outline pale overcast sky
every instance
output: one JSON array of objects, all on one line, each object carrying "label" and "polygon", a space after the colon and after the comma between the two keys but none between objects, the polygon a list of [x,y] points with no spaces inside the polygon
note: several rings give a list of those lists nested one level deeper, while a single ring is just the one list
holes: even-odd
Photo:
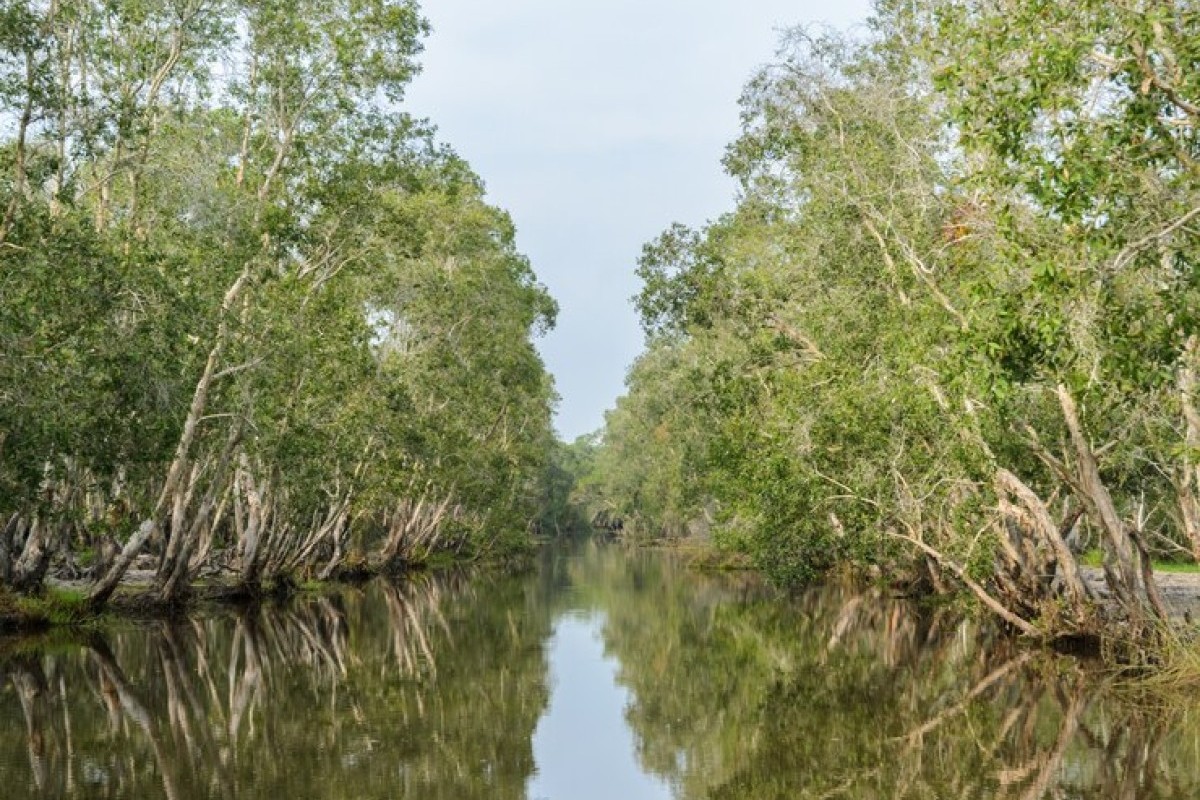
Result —
[{"label": "pale overcast sky", "polygon": [[630,299],[640,289],[634,271],[642,245],[675,221],[697,226],[731,208],[735,188],[718,163],[725,147],[738,133],[738,95],[755,69],[772,59],[780,30],[801,23],[826,23],[843,28],[864,22],[869,12],[869,0],[826,3],[795,0],[423,0],[423,11],[434,27],[422,59],[424,71],[409,91],[408,110],[437,124],[442,138],[463,155],[486,182],[490,201],[510,212],[518,229],[518,244],[561,307],[556,329],[537,344],[562,396],[555,427],[566,440],[596,429],[622,389],[627,368],[642,348],[643,338]]}]

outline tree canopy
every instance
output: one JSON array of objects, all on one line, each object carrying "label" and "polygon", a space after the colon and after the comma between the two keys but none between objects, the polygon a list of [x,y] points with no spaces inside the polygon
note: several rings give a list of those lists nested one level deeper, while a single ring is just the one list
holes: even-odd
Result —
[{"label": "tree canopy", "polygon": [[416,71],[426,24],[413,0],[171,0],[164,3],[10,0],[0,5],[0,113],[7,122],[0,150],[0,448],[0,584],[36,590],[49,568],[93,580],[91,598],[102,603],[141,553],[151,553],[160,595],[173,600],[202,570],[232,568],[248,587],[362,566],[384,568],[419,562],[444,549],[480,556],[520,546],[535,515],[552,446],[553,385],[531,341],[554,324],[556,307],[515,245],[512,219],[486,202],[483,183],[425,122],[404,112],[404,89]]},{"label": "tree canopy", "polygon": [[777,60],[752,77],[741,99],[743,134],[726,149],[725,168],[741,185],[735,209],[697,230],[674,226],[645,248],[640,269],[645,288],[636,299],[647,335],[647,349],[629,373],[627,393],[608,416],[591,482],[598,497],[652,537],[710,533],[719,546],[746,552],[782,583],[800,584],[846,564],[915,577],[934,589],[964,589],[1023,632],[1093,629],[1092,588],[1080,577],[1079,552],[1100,548],[1110,589],[1128,618],[1162,615],[1148,558],[1200,554],[1200,424],[1196,396],[1200,183],[1197,179],[1200,15],[1192,3],[1120,1],[1068,5],[1031,1],[880,2],[866,32],[854,36],[801,28],[783,35]]}]

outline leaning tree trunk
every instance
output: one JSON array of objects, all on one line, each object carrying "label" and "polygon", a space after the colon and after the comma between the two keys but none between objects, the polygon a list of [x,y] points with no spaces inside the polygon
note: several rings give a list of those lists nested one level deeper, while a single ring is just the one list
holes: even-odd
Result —
[{"label": "leaning tree trunk", "polygon": [[[218,457],[207,487],[194,515],[188,520],[185,513],[195,489],[193,484],[184,494],[189,502],[177,505],[177,510],[172,517],[172,535],[160,566],[157,578],[159,599],[164,602],[176,602],[187,587],[194,573],[192,557],[201,538],[213,522],[213,517],[218,498],[226,491],[226,479],[234,451],[241,438],[242,426],[236,421],[231,427],[222,451]],[[198,480],[199,471],[193,470],[192,484]]]},{"label": "leaning tree trunk", "polygon": [[259,550],[265,524],[266,508],[267,504],[265,500],[266,490],[259,487],[255,482],[249,471],[248,463],[243,453],[240,489],[246,505],[246,525],[239,547],[241,557],[240,580],[243,585],[249,587],[257,584],[261,564]]},{"label": "leaning tree trunk", "polygon": [[1057,392],[1062,412],[1069,431],[1076,461],[1077,473],[1073,488],[1102,531],[1107,553],[1105,575],[1115,599],[1131,617],[1141,618],[1148,607],[1158,618],[1166,617],[1166,611],[1160,597],[1147,554],[1118,514],[1110,493],[1102,479],[1094,452],[1083,431],[1074,400],[1066,386],[1059,385]]},{"label": "leaning tree trunk", "polygon": [[1076,557],[1064,540],[1078,517],[1070,511],[1062,524],[1055,523],[1044,502],[1012,472],[1001,468],[997,471],[995,480],[1003,528],[999,539],[1003,556],[1002,571],[1006,571],[1012,596],[1007,599],[1010,606],[1022,607],[1029,612],[1037,613],[1042,605],[1051,602],[1064,602],[1068,613],[1078,621],[1084,621],[1088,615],[1091,596],[1081,575]]},{"label": "leaning tree trunk", "polygon": [[389,570],[426,559],[437,549],[441,536],[442,526],[453,499],[453,489],[445,495],[440,503],[431,495],[435,490],[431,486],[426,488],[417,502],[407,498],[400,500],[387,521],[387,537],[379,552],[376,562],[379,569]]},{"label": "leaning tree trunk", "polygon": [[103,578],[94,585],[89,594],[88,601],[93,608],[103,606],[109,599],[133,561],[145,545],[158,531],[164,513],[189,465],[192,447],[198,427],[207,407],[208,396],[229,336],[228,314],[248,283],[251,275],[251,266],[248,262],[224,296],[220,312],[220,322],[202,374],[196,385],[191,403],[167,476],[156,504],[147,518],[143,520],[138,530],[128,541]]}]

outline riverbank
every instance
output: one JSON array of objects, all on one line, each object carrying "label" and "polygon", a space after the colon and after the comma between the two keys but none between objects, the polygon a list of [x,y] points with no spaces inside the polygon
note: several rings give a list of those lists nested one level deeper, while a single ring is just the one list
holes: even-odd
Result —
[{"label": "riverbank", "polygon": [[[1095,630],[1057,635],[1027,636],[1055,650],[1077,655],[1084,654],[1099,655],[1110,668],[1124,671],[1133,666],[1141,677],[1160,684],[1188,687],[1200,684],[1200,572],[1190,564],[1155,564],[1154,577],[1167,612],[1166,624],[1152,623],[1135,632],[1128,625],[1111,595],[1102,567],[1086,564],[1080,566],[1081,577],[1098,608],[1094,619],[1099,621]],[[650,543],[626,542],[630,546],[676,553],[690,568],[703,574],[741,571],[759,572],[746,554],[722,551],[708,543],[685,539]],[[890,582],[876,567],[869,571],[851,570],[842,573],[833,581],[881,588],[895,596],[918,599],[910,582]],[[923,595],[928,599],[959,608],[965,614],[972,614],[973,596],[965,592],[960,595]],[[992,619],[992,615],[980,606],[975,614]]]},{"label": "riverbank", "polygon": [[[1154,573],[1156,583],[1172,621],[1190,624],[1192,620],[1200,620],[1200,572],[1156,569]],[[1082,566],[1081,574],[1089,589],[1094,595],[1104,601],[1111,600],[1111,593],[1105,581],[1103,569],[1099,567]]]},{"label": "riverbank", "polygon": [[156,597],[155,570],[129,570],[115,593],[101,609],[93,608],[88,601],[89,582],[49,578],[40,593],[28,595],[17,594],[0,585],[0,637],[34,634],[58,628],[87,628],[122,619],[166,619],[185,616],[205,606],[239,606],[307,594],[329,594],[345,587],[357,586],[379,577],[407,580],[420,576],[466,569],[481,570],[494,573],[519,572],[530,568],[535,550],[482,560],[438,556],[399,570],[361,568],[344,570],[329,580],[292,580],[254,587],[247,586],[233,573],[212,575],[193,584],[187,594],[173,602],[164,602]]},{"label": "riverbank", "polygon": [[835,581],[795,593],[773,593],[754,575],[691,569],[669,553],[584,542],[542,548],[529,572],[510,576],[442,571],[414,581],[376,581],[269,602],[192,610],[187,616],[73,629],[0,642],[0,718],[13,722],[0,730],[0,782],[11,796],[81,800],[95,796],[191,799],[291,797],[340,800],[350,785],[359,797],[579,797],[592,785],[599,794],[636,800],[783,797],[986,797],[1005,800],[1058,795],[1108,797],[1117,789],[1146,800],[1195,796],[1200,778],[1194,744],[1200,725],[1194,694],[1165,695],[1141,690],[1098,664],[1015,640],[986,617],[964,617],[957,608],[910,602],[882,588]]},{"label": "riverbank", "polygon": [[[1200,567],[1190,564],[1167,565],[1156,563],[1154,570],[1155,579],[1172,620],[1200,620]],[[682,540],[676,543],[659,543],[638,546],[650,549],[662,549],[683,555],[690,567],[704,571],[757,571],[750,557],[741,553],[723,551],[708,544]],[[1108,601],[1112,596],[1106,584],[1103,569],[1099,566],[1086,564],[1080,566],[1080,572],[1090,592],[1101,601]],[[865,577],[878,580],[880,575]]]},{"label": "riverbank", "polygon": [[15,594],[0,587],[0,636],[34,634],[57,628],[84,628],[97,626],[111,620],[183,617],[204,605],[237,605],[269,598],[277,598],[310,591],[319,591],[324,587],[348,582],[289,584],[252,591],[232,580],[212,582],[194,586],[189,595],[167,604],[155,598],[153,573],[141,575],[135,573],[125,580],[104,607],[97,609],[88,602],[87,587],[78,582],[48,581],[40,593],[28,595]]}]

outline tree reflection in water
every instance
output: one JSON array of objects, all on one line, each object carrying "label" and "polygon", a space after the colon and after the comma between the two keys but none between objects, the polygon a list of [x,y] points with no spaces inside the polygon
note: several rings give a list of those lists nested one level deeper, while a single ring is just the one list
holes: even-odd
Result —
[{"label": "tree reflection in water", "polygon": [[[0,782],[6,797],[325,798],[363,797],[522,798],[536,767],[530,739],[547,703],[547,642],[557,615],[581,606],[597,612],[605,653],[618,661],[617,680],[629,691],[625,715],[642,769],[670,783],[677,798],[1178,798],[1200,796],[1200,725],[1186,704],[1145,704],[1116,689],[1078,660],[1019,648],[1010,640],[945,610],[924,610],[877,592],[836,585],[784,600],[750,578],[696,574],[668,556],[591,546],[578,553],[548,553],[540,571],[521,577],[442,575],[263,607],[138,625],[77,640],[6,644],[0,669]],[[588,731],[579,731],[579,748],[589,748]],[[571,691],[568,675],[555,691]]]},{"label": "tree reflection in water", "polygon": [[547,699],[541,647],[551,629],[546,603],[526,602],[527,582],[446,575],[394,585],[384,583],[339,595],[125,630],[72,645],[0,658],[0,718],[26,721],[21,736],[14,724],[0,729],[0,785],[19,788],[14,796],[178,798],[341,797],[520,798],[533,767],[530,737]]},{"label": "tree reflection in water", "polygon": [[833,585],[784,601],[746,577],[700,576],[665,558],[615,555],[575,561],[576,582],[603,587],[595,602],[606,611],[605,645],[622,665],[619,678],[634,698],[626,713],[645,769],[671,782],[680,798],[1122,798],[1200,797],[1199,728],[1193,709],[1142,706],[1078,659],[1020,648],[990,627],[977,625],[948,610],[928,610],[879,592]]}]

